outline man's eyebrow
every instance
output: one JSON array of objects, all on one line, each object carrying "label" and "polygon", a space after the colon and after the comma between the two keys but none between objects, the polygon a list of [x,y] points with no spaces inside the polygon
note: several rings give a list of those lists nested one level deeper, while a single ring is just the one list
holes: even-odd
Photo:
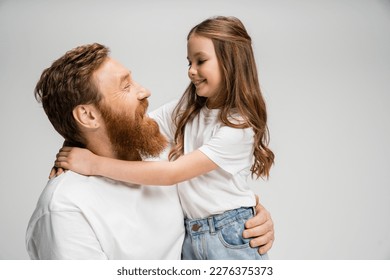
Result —
[{"label": "man's eyebrow", "polygon": [[125,74],[120,77],[120,84],[121,84],[127,81],[127,80],[131,80],[131,72],[129,72]]}]

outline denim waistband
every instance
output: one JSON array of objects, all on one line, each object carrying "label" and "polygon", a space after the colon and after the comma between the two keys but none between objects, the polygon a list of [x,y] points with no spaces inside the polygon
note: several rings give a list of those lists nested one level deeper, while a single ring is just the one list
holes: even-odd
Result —
[{"label": "denim waistband", "polygon": [[228,224],[239,219],[245,218],[249,218],[250,216],[255,215],[255,207],[241,207],[233,210],[229,210],[221,214],[213,215],[206,218],[200,219],[185,219],[185,223],[186,229],[190,234],[194,234],[198,233],[209,232],[213,233]]}]

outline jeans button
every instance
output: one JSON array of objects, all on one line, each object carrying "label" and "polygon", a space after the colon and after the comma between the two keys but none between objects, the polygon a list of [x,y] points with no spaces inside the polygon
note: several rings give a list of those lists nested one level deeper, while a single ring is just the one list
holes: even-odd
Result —
[{"label": "jeans button", "polygon": [[194,231],[198,231],[201,227],[201,225],[197,224],[193,224],[195,225],[192,225],[191,229]]}]

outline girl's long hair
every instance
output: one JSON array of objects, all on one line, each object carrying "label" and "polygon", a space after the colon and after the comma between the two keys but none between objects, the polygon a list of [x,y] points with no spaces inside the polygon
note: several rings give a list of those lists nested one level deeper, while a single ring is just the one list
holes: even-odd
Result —
[{"label": "girl's long hair", "polygon": [[[251,39],[241,21],[233,17],[220,17],[222,16],[208,19],[193,27],[187,36],[187,40],[193,35],[205,37],[212,40],[221,71],[222,77],[222,82],[220,93],[224,95],[222,99],[224,101],[221,105],[219,118],[222,123],[230,127],[239,128],[244,128],[251,127],[254,131],[254,162],[251,168],[252,176],[259,177],[268,178],[270,169],[274,161],[274,153],[268,148],[269,140],[269,133],[267,125],[267,117],[266,106],[260,88],[257,70],[251,43]],[[169,155],[169,159],[173,160],[184,154],[184,137],[185,125],[195,117],[206,103],[207,98],[198,96],[194,85],[190,83],[180,100],[173,113],[173,118],[176,126],[175,139],[175,144]],[[233,117],[238,114],[241,117],[239,122]]]}]

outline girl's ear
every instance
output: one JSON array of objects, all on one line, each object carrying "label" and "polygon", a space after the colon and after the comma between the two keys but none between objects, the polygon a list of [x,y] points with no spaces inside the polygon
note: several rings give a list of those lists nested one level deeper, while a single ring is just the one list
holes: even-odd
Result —
[{"label": "girl's ear", "polygon": [[99,127],[100,127],[100,115],[95,106],[91,105],[77,105],[73,110],[73,116],[78,124],[82,127],[87,128],[91,128],[95,129]]}]

